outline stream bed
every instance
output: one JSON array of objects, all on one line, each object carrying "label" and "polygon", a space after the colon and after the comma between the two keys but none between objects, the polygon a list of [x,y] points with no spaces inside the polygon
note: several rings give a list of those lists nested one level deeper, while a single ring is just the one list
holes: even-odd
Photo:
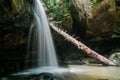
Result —
[{"label": "stream bed", "polygon": [[120,67],[116,67],[104,66],[106,67],[100,66],[89,66],[81,65],[83,66],[79,65],[69,65],[68,68],[64,68],[52,67],[44,67],[32,69],[25,70],[14,74],[12,74],[8,76],[1,78],[1,80],[120,80]]}]

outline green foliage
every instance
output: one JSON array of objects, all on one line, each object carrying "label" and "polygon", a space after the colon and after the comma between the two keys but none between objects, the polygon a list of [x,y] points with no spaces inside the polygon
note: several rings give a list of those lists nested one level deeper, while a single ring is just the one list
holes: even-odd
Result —
[{"label": "green foliage", "polygon": [[112,38],[120,38],[120,35],[114,34],[113,33]]},{"label": "green foliage", "polygon": [[118,28],[114,30],[114,32],[111,37],[114,38],[120,38],[120,28]]},{"label": "green foliage", "polygon": [[115,52],[120,52],[120,48],[115,48],[117,49],[112,49],[112,51],[110,51],[110,54],[117,53]]},{"label": "green foliage", "polygon": [[66,0],[61,1],[59,0],[49,0],[44,3],[46,4],[48,9],[49,9],[49,16],[53,17],[55,20],[60,21],[65,15],[69,14],[70,10],[69,7],[70,9],[70,2]]},{"label": "green foliage", "polygon": [[91,0],[91,5],[93,5],[93,6],[99,3],[101,0]]}]

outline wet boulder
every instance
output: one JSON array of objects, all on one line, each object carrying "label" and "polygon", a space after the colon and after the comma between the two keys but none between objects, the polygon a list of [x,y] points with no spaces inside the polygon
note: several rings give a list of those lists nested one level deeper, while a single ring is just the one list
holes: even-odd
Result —
[{"label": "wet boulder", "polygon": [[109,58],[110,60],[114,62],[120,66],[120,52],[114,52]]}]

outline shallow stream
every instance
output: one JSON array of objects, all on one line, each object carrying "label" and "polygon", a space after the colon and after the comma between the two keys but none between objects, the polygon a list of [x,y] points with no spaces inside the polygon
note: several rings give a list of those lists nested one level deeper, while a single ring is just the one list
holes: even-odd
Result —
[{"label": "shallow stream", "polygon": [[120,67],[108,67],[104,66],[106,67],[87,66],[73,65],[69,65],[68,68],[64,68],[50,67],[45,67],[30,69],[24,71],[9,75],[9,76],[2,78],[0,79],[3,80],[120,80]]}]

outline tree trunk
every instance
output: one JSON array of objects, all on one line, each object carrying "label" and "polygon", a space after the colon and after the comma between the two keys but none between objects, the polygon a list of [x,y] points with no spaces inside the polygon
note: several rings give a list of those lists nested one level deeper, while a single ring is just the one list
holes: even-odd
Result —
[{"label": "tree trunk", "polygon": [[57,32],[57,33],[61,35],[67,40],[76,46],[78,49],[82,51],[89,56],[93,58],[98,60],[104,64],[110,66],[116,66],[118,65],[113,62],[102,56],[96,52],[92,50],[88,47],[82,43],[71,36],[62,30],[57,27],[52,23],[50,23],[51,28]]}]

